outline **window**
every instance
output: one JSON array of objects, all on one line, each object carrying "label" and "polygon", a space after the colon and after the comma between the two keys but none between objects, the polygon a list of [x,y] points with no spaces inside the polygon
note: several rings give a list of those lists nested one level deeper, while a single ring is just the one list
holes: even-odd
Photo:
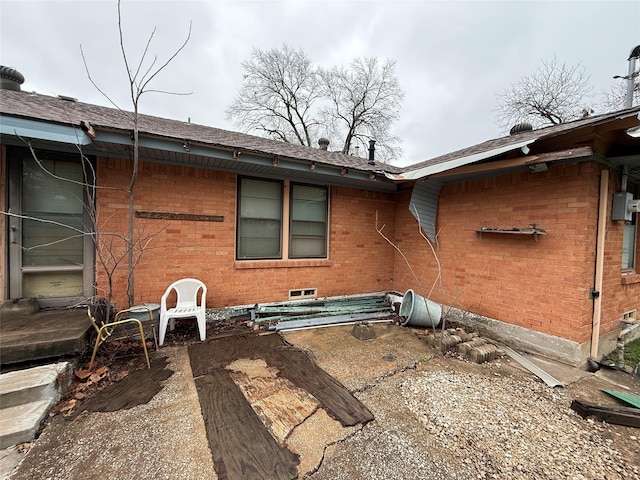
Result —
[{"label": "window", "polygon": [[289,254],[290,258],[319,258],[326,257],[327,205],[327,190],[323,188],[293,184],[291,188],[291,213]]},{"label": "window", "polygon": [[[625,222],[623,233],[622,264],[622,272],[628,272],[633,271],[636,264],[637,234],[638,214],[633,212],[631,222]],[[639,185],[629,184],[628,189],[629,192],[633,193],[633,198],[638,198]]]},{"label": "window", "polygon": [[[267,180],[239,177],[238,195],[237,260],[260,259],[276,259],[327,258],[328,188],[292,183],[286,180],[280,181]],[[284,193],[290,191],[289,196]]]},{"label": "window", "polygon": [[255,259],[262,258],[269,259],[281,258],[282,254],[281,234],[282,230],[282,195],[283,187],[281,182],[257,180],[248,178],[241,178],[239,185],[239,199],[237,258],[242,259]]}]

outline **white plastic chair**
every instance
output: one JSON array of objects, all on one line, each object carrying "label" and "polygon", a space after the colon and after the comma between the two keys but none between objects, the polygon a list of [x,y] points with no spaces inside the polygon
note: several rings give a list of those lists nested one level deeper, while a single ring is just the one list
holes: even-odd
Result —
[{"label": "white plastic chair", "polygon": [[[199,280],[192,278],[186,278],[175,281],[168,287],[161,299],[161,305],[159,325],[159,345],[163,345],[164,340],[169,319],[196,317],[200,335],[200,340],[204,341],[206,337],[206,300],[207,288],[205,284]],[[167,308],[167,300],[173,289],[176,291],[177,297],[176,307],[171,308]],[[198,297],[200,291],[200,302]]]}]

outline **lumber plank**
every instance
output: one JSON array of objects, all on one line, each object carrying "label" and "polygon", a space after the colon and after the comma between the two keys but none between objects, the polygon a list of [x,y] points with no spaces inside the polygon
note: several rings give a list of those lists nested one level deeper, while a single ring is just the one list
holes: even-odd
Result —
[{"label": "lumber plank", "polygon": [[608,423],[633,427],[640,428],[640,409],[632,407],[628,407],[605,405],[595,404],[578,399],[574,399],[571,404],[571,408],[584,418],[592,416]]}]

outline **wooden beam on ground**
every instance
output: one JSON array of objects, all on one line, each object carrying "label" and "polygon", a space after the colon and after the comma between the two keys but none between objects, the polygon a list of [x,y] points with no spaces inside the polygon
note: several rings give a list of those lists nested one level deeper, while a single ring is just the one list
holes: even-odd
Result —
[{"label": "wooden beam on ground", "polygon": [[581,417],[586,418],[592,416],[600,420],[608,423],[632,427],[640,428],[640,409],[632,407],[628,407],[604,405],[590,403],[582,400],[577,399],[572,401],[571,408],[578,413]]}]

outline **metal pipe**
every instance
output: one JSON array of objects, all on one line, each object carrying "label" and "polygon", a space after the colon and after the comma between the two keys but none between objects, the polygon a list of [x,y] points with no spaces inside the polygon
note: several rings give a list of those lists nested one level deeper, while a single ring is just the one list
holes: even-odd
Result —
[{"label": "metal pipe", "polygon": [[637,46],[632,50],[628,59],[629,64],[627,77],[625,77],[627,81],[627,89],[625,99],[625,108],[631,108],[633,105],[633,100],[634,92],[635,88],[636,78],[638,74],[635,69],[637,59],[640,57],[640,46]]},{"label": "metal pipe", "polygon": [[375,165],[375,140],[370,140],[369,143],[369,155],[368,164],[371,165]]}]

